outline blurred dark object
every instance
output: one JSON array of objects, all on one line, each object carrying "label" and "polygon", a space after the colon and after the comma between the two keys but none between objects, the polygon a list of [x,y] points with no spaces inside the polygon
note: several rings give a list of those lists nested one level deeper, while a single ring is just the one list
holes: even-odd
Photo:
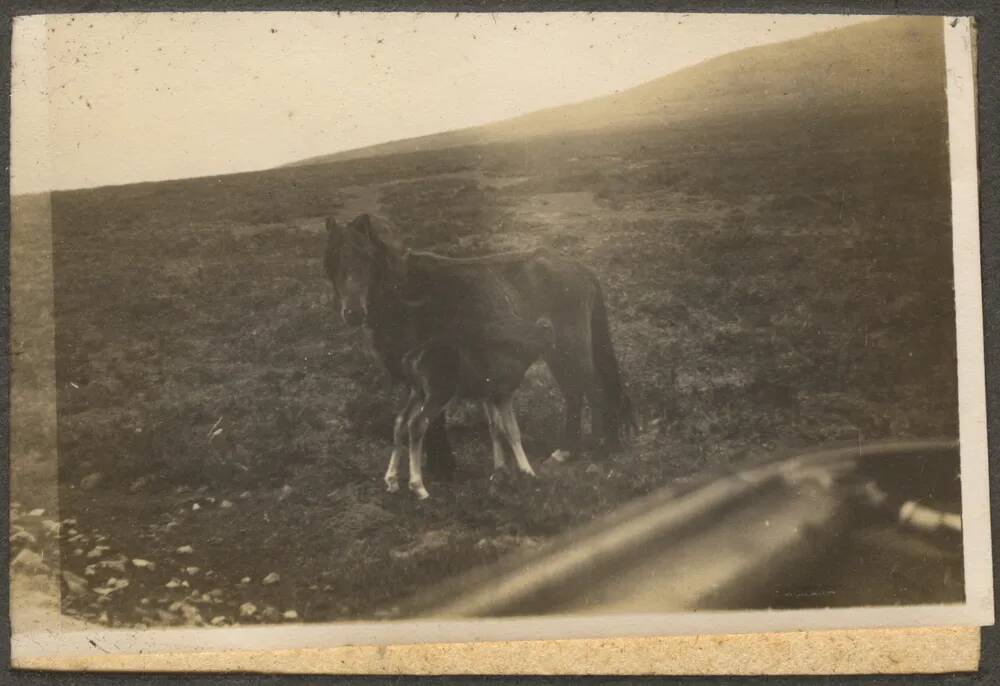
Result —
[{"label": "blurred dark object", "polygon": [[946,440],[884,442],[837,447],[756,461],[742,469],[707,475],[681,488],[667,488],[631,503],[597,522],[561,537],[542,548],[447,582],[397,609],[396,616],[508,616],[551,613],[623,613],[870,606],[962,602],[964,595],[958,443]]}]

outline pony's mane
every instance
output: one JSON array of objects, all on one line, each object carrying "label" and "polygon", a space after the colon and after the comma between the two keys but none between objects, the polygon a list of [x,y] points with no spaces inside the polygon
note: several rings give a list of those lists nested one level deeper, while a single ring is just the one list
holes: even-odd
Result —
[{"label": "pony's mane", "polygon": [[467,266],[516,263],[538,255],[545,248],[537,248],[529,250],[511,251],[478,256],[462,257],[453,257],[427,251],[419,251],[407,250],[404,256],[425,263],[434,263],[442,265]]},{"label": "pony's mane", "polygon": [[365,231],[374,239],[382,243],[397,253],[402,253],[404,249],[395,230],[393,223],[381,216],[368,213],[362,213],[349,222],[346,227],[360,231]]}]

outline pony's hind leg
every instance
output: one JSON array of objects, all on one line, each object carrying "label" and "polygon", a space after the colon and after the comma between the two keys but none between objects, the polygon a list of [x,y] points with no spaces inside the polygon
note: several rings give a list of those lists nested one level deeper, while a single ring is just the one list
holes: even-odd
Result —
[{"label": "pony's hind leg", "polygon": [[582,375],[579,370],[579,365],[573,363],[571,358],[565,351],[560,351],[555,354],[546,357],[546,362],[563,395],[565,403],[565,421],[559,444],[550,457],[557,462],[564,462],[579,453],[582,445],[582,416],[584,389],[581,383]]},{"label": "pony's hind leg", "polygon": [[497,403],[502,427],[511,447],[519,472],[534,477],[536,475],[526,455],[521,442],[521,435],[513,407],[513,396],[508,396]]},{"label": "pony's hind leg", "polygon": [[404,448],[404,433],[407,427],[409,418],[418,403],[419,397],[416,390],[411,389],[405,405],[395,419],[393,435],[394,443],[388,467],[384,478],[388,492],[393,493],[398,492],[398,469]]},{"label": "pony's hind leg", "polygon": [[492,448],[494,472],[506,469],[506,462],[501,439],[502,431],[501,420],[499,412],[496,406],[491,401],[483,401],[482,405],[488,422]]}]

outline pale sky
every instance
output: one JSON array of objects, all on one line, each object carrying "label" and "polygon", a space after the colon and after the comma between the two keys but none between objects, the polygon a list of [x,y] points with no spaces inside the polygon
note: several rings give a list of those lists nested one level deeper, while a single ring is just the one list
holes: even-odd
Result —
[{"label": "pale sky", "polygon": [[20,193],[219,174],[268,168],[315,155],[495,121],[547,107],[588,99],[634,86],[720,54],[760,44],[787,40],[863,21],[874,17],[620,13],[523,14],[279,13],[88,14],[16,18],[14,26],[12,96],[12,192]]}]

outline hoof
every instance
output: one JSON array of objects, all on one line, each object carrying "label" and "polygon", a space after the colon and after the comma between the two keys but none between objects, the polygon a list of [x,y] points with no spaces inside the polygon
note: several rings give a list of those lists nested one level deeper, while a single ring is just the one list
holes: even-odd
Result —
[{"label": "hoof", "polygon": [[549,459],[555,462],[559,463],[563,463],[569,460],[572,456],[571,452],[566,450],[561,449],[557,449],[550,455]]},{"label": "hoof", "polygon": [[386,479],[387,492],[391,493],[395,493],[399,491],[399,486],[397,480],[390,480]]},{"label": "hoof", "polygon": [[533,469],[530,466],[526,469],[519,469],[518,471],[519,475],[523,477],[527,477],[533,479],[538,479],[537,475]]},{"label": "hoof", "polygon": [[509,469],[505,466],[495,467],[489,478],[492,481],[500,481],[509,479],[511,475]]},{"label": "hoof", "polygon": [[421,484],[415,484],[411,483],[409,486],[410,490],[415,494],[418,500],[424,500],[429,498],[429,494],[425,487]]}]

